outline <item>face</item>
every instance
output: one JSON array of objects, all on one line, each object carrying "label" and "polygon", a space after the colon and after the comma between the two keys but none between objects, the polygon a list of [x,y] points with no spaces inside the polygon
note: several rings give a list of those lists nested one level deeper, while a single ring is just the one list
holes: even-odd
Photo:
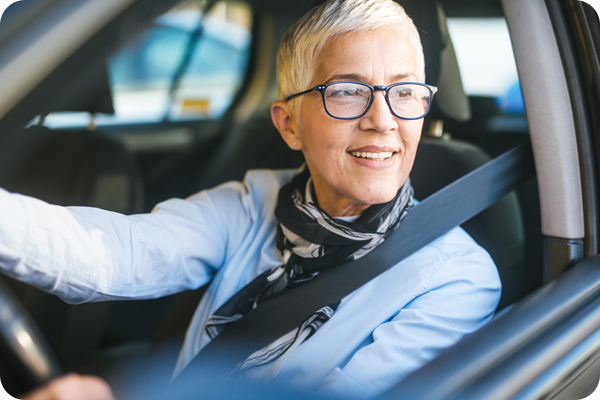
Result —
[{"label": "face", "polygon": [[[320,207],[333,216],[358,215],[371,205],[390,201],[407,179],[413,164],[424,120],[402,120],[391,113],[382,91],[376,91],[370,108],[364,116],[353,120],[341,120],[332,118],[325,112],[320,92],[312,92],[303,96],[300,115],[301,124],[297,124],[292,114],[288,115],[288,119],[283,119],[283,115],[290,112],[288,103],[275,102],[271,109],[274,122],[291,148],[302,150],[313,179],[315,194]],[[341,35],[325,45],[318,58],[318,66],[311,87],[335,81],[350,80],[385,86],[399,82],[418,82],[416,51],[408,39],[389,29],[355,34]],[[358,153],[384,153],[371,158],[356,157]],[[388,155],[392,156],[384,159],[373,159]]]}]

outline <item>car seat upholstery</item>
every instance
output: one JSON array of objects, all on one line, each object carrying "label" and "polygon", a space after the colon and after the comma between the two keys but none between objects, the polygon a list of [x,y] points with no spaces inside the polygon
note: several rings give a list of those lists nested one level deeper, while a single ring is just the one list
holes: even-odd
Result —
[{"label": "car seat upholstery", "polygon": [[134,159],[122,144],[97,132],[52,130],[42,126],[33,126],[19,132],[19,137],[0,151],[0,186],[10,191],[32,196],[54,204],[69,206],[92,206],[127,214],[138,212],[141,208],[142,196],[142,188]]},{"label": "car seat upholstery", "polygon": [[[51,203],[67,206],[92,206],[127,214],[140,212],[143,204],[143,188],[135,158],[120,142],[92,129],[67,130],[51,129],[43,126],[35,125],[21,130],[0,145],[0,186],[8,190],[36,197]],[[46,103],[46,107],[39,111],[43,116],[53,112],[66,111],[88,112],[92,115],[99,113],[114,115],[114,111],[106,66],[100,64],[73,78],[73,82]]]}]

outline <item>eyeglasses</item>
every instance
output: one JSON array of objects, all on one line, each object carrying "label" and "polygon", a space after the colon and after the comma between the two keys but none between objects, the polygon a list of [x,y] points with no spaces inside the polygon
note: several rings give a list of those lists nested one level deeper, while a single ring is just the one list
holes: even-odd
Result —
[{"label": "eyeglasses", "polygon": [[363,82],[351,81],[339,81],[316,86],[308,90],[289,96],[286,101],[314,91],[319,91],[322,95],[323,104],[326,111],[333,118],[346,120],[359,118],[366,114],[372,104],[375,91],[384,91],[386,101],[392,114],[399,118],[407,120],[414,120],[422,118],[429,112],[434,94],[438,91],[437,87],[420,83],[406,82],[398,83],[387,86],[372,86]]}]

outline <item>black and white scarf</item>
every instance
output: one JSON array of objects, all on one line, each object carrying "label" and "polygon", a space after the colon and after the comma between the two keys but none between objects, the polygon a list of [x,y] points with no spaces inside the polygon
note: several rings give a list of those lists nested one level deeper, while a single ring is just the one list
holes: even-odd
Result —
[{"label": "black and white scarf", "polygon": [[[333,218],[312,202],[307,202],[304,195],[310,188],[310,173],[305,166],[291,181],[280,189],[275,214],[278,221],[277,232],[277,248],[282,252],[284,264],[266,271],[249,283],[218,309],[209,319],[205,329],[211,339],[263,302],[287,289],[294,287],[314,278],[324,269],[336,266],[346,261],[359,259],[381,244],[399,225],[413,204],[413,190],[409,178],[391,202],[369,206],[353,223]],[[298,328],[266,347],[252,354],[235,369],[242,373],[250,368],[274,362],[283,363],[295,348],[314,334],[316,330],[330,319],[340,302],[320,309],[310,317]]]}]

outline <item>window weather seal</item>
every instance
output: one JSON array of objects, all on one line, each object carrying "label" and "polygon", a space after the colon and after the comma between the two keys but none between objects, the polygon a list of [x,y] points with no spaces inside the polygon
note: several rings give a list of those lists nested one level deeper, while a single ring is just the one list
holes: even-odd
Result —
[{"label": "window weather seal", "polygon": [[[594,122],[590,106],[593,96],[592,90],[599,91],[598,87],[592,85],[600,79],[600,68],[596,54],[585,50],[593,47],[593,43],[586,38],[589,34],[589,28],[586,20],[581,18],[577,10],[582,7],[580,2],[576,0],[546,0],[547,9],[553,26],[560,55],[564,68],[573,112],[580,172],[584,215],[584,259],[599,253],[598,239],[599,235],[599,204],[597,163],[595,149]],[[584,69],[588,65],[591,71]],[[585,73],[594,73],[591,76]]]}]

